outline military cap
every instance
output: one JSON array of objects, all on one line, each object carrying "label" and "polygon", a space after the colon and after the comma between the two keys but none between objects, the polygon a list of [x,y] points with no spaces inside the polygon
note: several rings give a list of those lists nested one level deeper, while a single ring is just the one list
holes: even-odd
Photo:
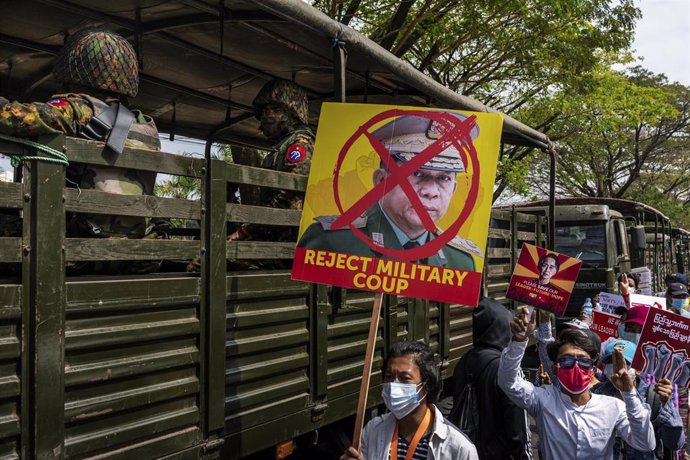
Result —
[{"label": "military cap", "polygon": [[[388,149],[394,159],[403,163],[408,161],[442,137],[447,128],[431,118],[415,115],[403,115],[375,130],[372,135]],[[453,145],[449,145],[424,165],[424,169],[458,172],[464,172],[465,168],[458,149]],[[458,124],[468,117],[458,112],[443,111],[441,112],[450,115],[452,119],[456,119]],[[471,139],[476,139],[479,133],[479,127],[475,124],[470,133]]]}]

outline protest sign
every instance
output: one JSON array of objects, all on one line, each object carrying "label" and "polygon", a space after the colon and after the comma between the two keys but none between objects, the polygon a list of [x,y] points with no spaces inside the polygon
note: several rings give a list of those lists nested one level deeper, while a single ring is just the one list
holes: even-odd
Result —
[{"label": "protest sign", "polygon": [[506,294],[507,297],[560,315],[565,311],[582,263],[580,260],[525,243],[523,245]]},{"label": "protest sign", "polygon": [[603,342],[610,338],[618,338],[618,326],[620,322],[620,316],[610,314],[598,311],[592,311],[592,322],[590,329],[600,337],[602,342]]},{"label": "protest sign", "polygon": [[658,309],[666,310],[666,300],[664,297],[660,297],[638,294],[631,294],[630,299],[631,307],[640,305]]},{"label": "protest sign", "polygon": [[653,308],[649,310],[647,318],[643,327],[639,343],[633,361],[632,366],[643,374],[653,375],[657,381],[663,378],[667,378],[680,387],[688,386],[690,382],[690,318],[685,318],[671,312]]},{"label": "protest sign", "polygon": [[322,108],[292,272],[293,279],[473,306],[478,302],[502,124],[502,115],[437,109],[358,104],[326,103]]},{"label": "protest sign", "polygon": [[612,314],[614,314],[615,310],[620,307],[627,309],[623,296],[617,294],[613,294],[605,292],[599,292],[599,304],[602,312]]}]

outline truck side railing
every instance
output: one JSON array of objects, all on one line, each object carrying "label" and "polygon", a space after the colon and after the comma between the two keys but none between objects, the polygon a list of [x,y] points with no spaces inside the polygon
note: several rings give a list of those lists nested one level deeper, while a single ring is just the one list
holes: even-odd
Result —
[{"label": "truck side railing", "polygon": [[[0,238],[0,283],[0,455],[28,458],[68,458],[106,455],[118,458],[152,458],[174,455],[184,459],[219,455],[236,459],[349,417],[355,413],[373,299],[373,293],[291,281],[289,270],[227,270],[228,260],[292,259],[294,242],[226,241],[226,227],[239,223],[299,225],[300,212],[228,203],[227,183],[305,190],[306,177],[191,157],[129,149],[113,159],[100,143],[51,135],[39,141],[65,152],[70,162],[151,171],[198,180],[202,191],[199,200],[113,194],[65,186],[65,166],[30,159],[22,167],[22,183],[0,183],[0,212],[20,218],[20,234]],[[381,365],[384,352],[395,340],[426,340],[436,354],[445,378],[449,378],[458,359],[471,345],[471,308],[403,297],[385,296],[369,400],[371,408],[380,404]],[[544,217],[493,211],[485,269],[487,292],[501,300],[522,241],[543,245],[546,237]],[[73,213],[122,215],[199,221],[199,238],[175,237],[171,239],[73,238],[65,235],[66,219]],[[182,261],[200,259],[200,273],[179,272],[116,276],[65,276],[66,264],[157,260]],[[13,155],[38,154],[3,142],[0,151]]]}]

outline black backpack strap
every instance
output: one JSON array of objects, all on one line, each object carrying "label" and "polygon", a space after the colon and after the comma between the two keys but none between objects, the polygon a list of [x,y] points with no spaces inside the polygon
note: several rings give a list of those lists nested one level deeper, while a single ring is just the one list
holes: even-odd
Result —
[{"label": "black backpack strap", "polygon": [[97,116],[92,117],[88,124],[80,130],[80,135],[88,139],[101,141],[106,138],[106,145],[116,153],[121,154],[124,149],[125,142],[131,126],[134,120],[134,114],[127,108],[119,102],[112,102],[109,107]]}]

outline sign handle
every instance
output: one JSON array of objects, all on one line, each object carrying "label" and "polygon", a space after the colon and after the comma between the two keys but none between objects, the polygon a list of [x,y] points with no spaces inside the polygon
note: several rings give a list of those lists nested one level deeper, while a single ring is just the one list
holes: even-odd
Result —
[{"label": "sign handle", "polygon": [[361,442],[361,436],[363,428],[364,416],[370,383],[371,373],[381,310],[383,297],[383,293],[377,292],[375,295],[366,350],[358,403],[354,429],[352,445],[355,449],[359,450]]}]

